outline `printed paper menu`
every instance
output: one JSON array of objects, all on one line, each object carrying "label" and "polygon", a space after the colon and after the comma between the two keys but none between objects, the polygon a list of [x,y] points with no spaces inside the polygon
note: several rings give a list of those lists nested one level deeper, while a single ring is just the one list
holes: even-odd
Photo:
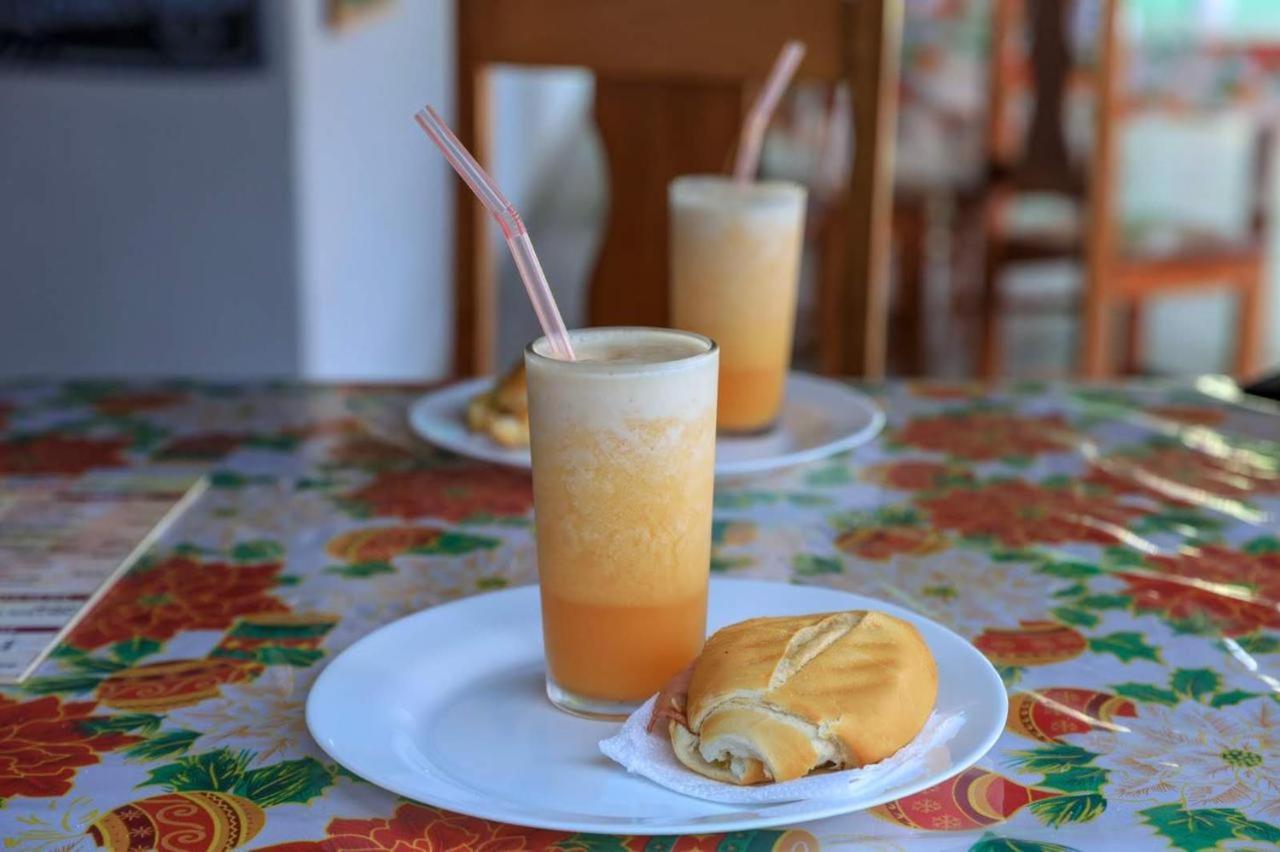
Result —
[{"label": "printed paper menu", "polygon": [[164,530],[205,489],[206,479],[189,472],[141,473],[132,471],[93,473],[76,478],[0,479],[0,683],[20,683],[57,645],[72,628]]}]

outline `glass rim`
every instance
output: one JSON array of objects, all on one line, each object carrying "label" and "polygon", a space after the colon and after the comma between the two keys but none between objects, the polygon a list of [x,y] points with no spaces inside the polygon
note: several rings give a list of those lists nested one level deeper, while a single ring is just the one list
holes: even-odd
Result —
[{"label": "glass rim", "polygon": [[707,347],[700,351],[668,359],[636,363],[625,363],[602,361],[568,361],[537,351],[536,347],[549,341],[543,334],[526,345],[524,352],[526,361],[546,365],[552,368],[582,374],[605,375],[630,375],[674,372],[693,368],[717,355],[719,347],[714,339],[698,333],[679,329],[639,326],[605,326],[594,328],[569,330],[570,342],[576,344],[582,335],[591,336],[599,333],[634,332],[675,337],[696,341]]},{"label": "glass rim", "polygon": [[781,179],[754,180],[740,185],[730,176],[711,173],[693,173],[674,177],[668,185],[668,202],[704,206],[740,205],[745,207],[766,208],[787,206],[798,201],[802,204],[807,200],[808,188],[803,184],[793,180]]}]

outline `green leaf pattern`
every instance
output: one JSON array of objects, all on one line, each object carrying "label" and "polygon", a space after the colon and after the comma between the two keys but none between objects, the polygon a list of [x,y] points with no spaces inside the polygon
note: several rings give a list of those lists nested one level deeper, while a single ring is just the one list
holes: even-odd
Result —
[{"label": "green leaf pattern", "polygon": [[[987,649],[1010,693],[1074,690],[1064,728],[1035,740],[1014,721],[979,767],[983,789],[1024,805],[1007,815],[937,831],[862,813],[832,819],[817,830],[823,848],[923,846],[984,852],[1061,852],[1099,848],[1252,849],[1280,844],[1280,814],[1257,795],[1218,803],[1202,790],[1204,769],[1171,748],[1167,761],[1188,769],[1136,799],[1126,787],[1124,750],[1161,718],[1210,718],[1273,738],[1217,756],[1246,788],[1280,784],[1280,700],[1268,684],[1280,655],[1280,619],[1264,605],[1280,598],[1280,441],[1245,437],[1227,428],[1242,412],[1181,386],[1155,382],[1100,388],[1037,381],[943,399],[916,392],[908,382],[875,389],[890,422],[886,434],[852,452],[770,476],[716,483],[711,571],[736,577],[787,580],[857,592],[921,612]],[[537,581],[535,524],[527,502],[467,505],[448,520],[449,503],[432,499],[432,538],[328,551],[337,536],[417,525],[412,493],[401,517],[346,497],[385,471],[470,471],[481,483],[493,470],[428,448],[356,462],[343,453],[369,452],[370,439],[353,426],[403,429],[403,411],[418,391],[289,385],[166,384],[191,402],[106,416],[94,410],[107,395],[128,394],[129,382],[0,386],[0,440],[58,434],[80,441],[118,440],[129,465],[174,465],[164,449],[183,439],[232,435],[241,450],[203,458],[212,488],[142,559],[131,583],[172,555],[193,564],[191,589],[200,589],[202,564],[274,575],[257,593],[222,588],[189,609],[184,588],[161,589],[135,611],[114,601],[92,617],[121,619],[108,641],[77,646],[74,633],[21,687],[0,687],[0,699],[75,710],[63,734],[104,743],[94,762],[71,767],[66,794],[8,794],[0,836],[35,831],[83,798],[100,813],[164,792],[213,792],[242,798],[267,812],[269,831],[244,845],[250,848],[322,837],[332,820],[390,819],[401,802],[325,760],[300,725],[307,690],[326,658],[394,617],[457,597]],[[569,850],[681,849],[678,839],[558,834],[544,846]],[[1158,456],[1173,462],[1149,473],[1206,488],[1216,500],[1173,499],[1122,474]],[[1167,556],[1194,553],[1216,547],[1230,556],[1211,583],[1168,574]],[[1207,430],[1148,415],[1148,409],[1178,405],[1223,410],[1225,425]],[[775,849],[779,831],[717,834],[715,848],[738,851]],[[1004,438],[960,433],[977,412]],[[136,698],[150,678],[173,692],[171,698]],[[853,534],[876,559],[859,556],[835,541]],[[976,497],[1008,491],[1009,503],[988,504]],[[1038,444],[1048,427],[1069,441]],[[87,840],[71,820],[67,844]],[[895,465],[891,488],[874,479]],[[0,786],[6,752],[0,729]]]}]

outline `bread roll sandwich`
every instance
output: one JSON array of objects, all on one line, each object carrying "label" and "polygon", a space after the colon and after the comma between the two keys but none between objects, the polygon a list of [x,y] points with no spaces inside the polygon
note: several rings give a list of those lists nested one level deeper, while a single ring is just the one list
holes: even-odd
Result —
[{"label": "bread roll sandwich", "polygon": [[469,431],[485,434],[504,447],[527,447],[529,443],[529,427],[527,397],[524,363],[520,361],[497,381],[492,389],[473,398],[468,405],[467,418]]},{"label": "bread roll sandwich", "polygon": [[676,757],[690,769],[716,780],[743,785],[795,779],[819,769],[845,769],[875,763],[897,752],[920,732],[934,707],[937,693],[936,661],[913,625],[879,612],[854,611],[790,617],[757,618],[726,627],[711,636],[696,663],[660,695],[650,726],[665,720]]}]

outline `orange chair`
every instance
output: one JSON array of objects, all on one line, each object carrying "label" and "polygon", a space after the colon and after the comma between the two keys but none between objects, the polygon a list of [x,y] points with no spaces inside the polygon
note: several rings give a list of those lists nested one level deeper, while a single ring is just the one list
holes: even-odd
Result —
[{"label": "orange chair", "polygon": [[[1141,319],[1147,300],[1160,293],[1225,287],[1237,296],[1235,372],[1242,376],[1254,372],[1258,365],[1265,267],[1264,244],[1268,211],[1265,198],[1269,128],[1259,130],[1254,185],[1258,191],[1249,232],[1238,241],[1189,230],[1179,233],[1172,249],[1154,253],[1121,238],[1116,206],[1117,154],[1120,131],[1137,106],[1124,92],[1125,52],[1119,26],[1122,0],[1102,0],[1099,65],[1089,77],[1073,70],[1066,31],[1073,0],[996,0],[993,15],[988,133],[989,174],[980,208],[986,253],[982,285],[980,373],[993,378],[1001,372],[1002,275],[1012,264],[1064,258],[1082,260],[1085,270],[1079,371],[1087,378],[1102,378],[1116,372],[1108,348],[1116,308],[1127,308],[1125,370],[1136,370],[1142,359]],[[1062,111],[1070,86],[1088,86],[1095,96],[1095,119],[1091,159],[1086,169],[1079,168],[1068,155]],[[1012,154],[1008,131],[1013,93],[1026,84],[1026,63],[1012,56],[1017,26],[1024,17],[1030,29],[1030,87],[1035,101],[1023,151]],[[1051,194],[1070,203],[1074,213],[1052,227],[1017,227],[1010,211],[1029,193]]]}]

